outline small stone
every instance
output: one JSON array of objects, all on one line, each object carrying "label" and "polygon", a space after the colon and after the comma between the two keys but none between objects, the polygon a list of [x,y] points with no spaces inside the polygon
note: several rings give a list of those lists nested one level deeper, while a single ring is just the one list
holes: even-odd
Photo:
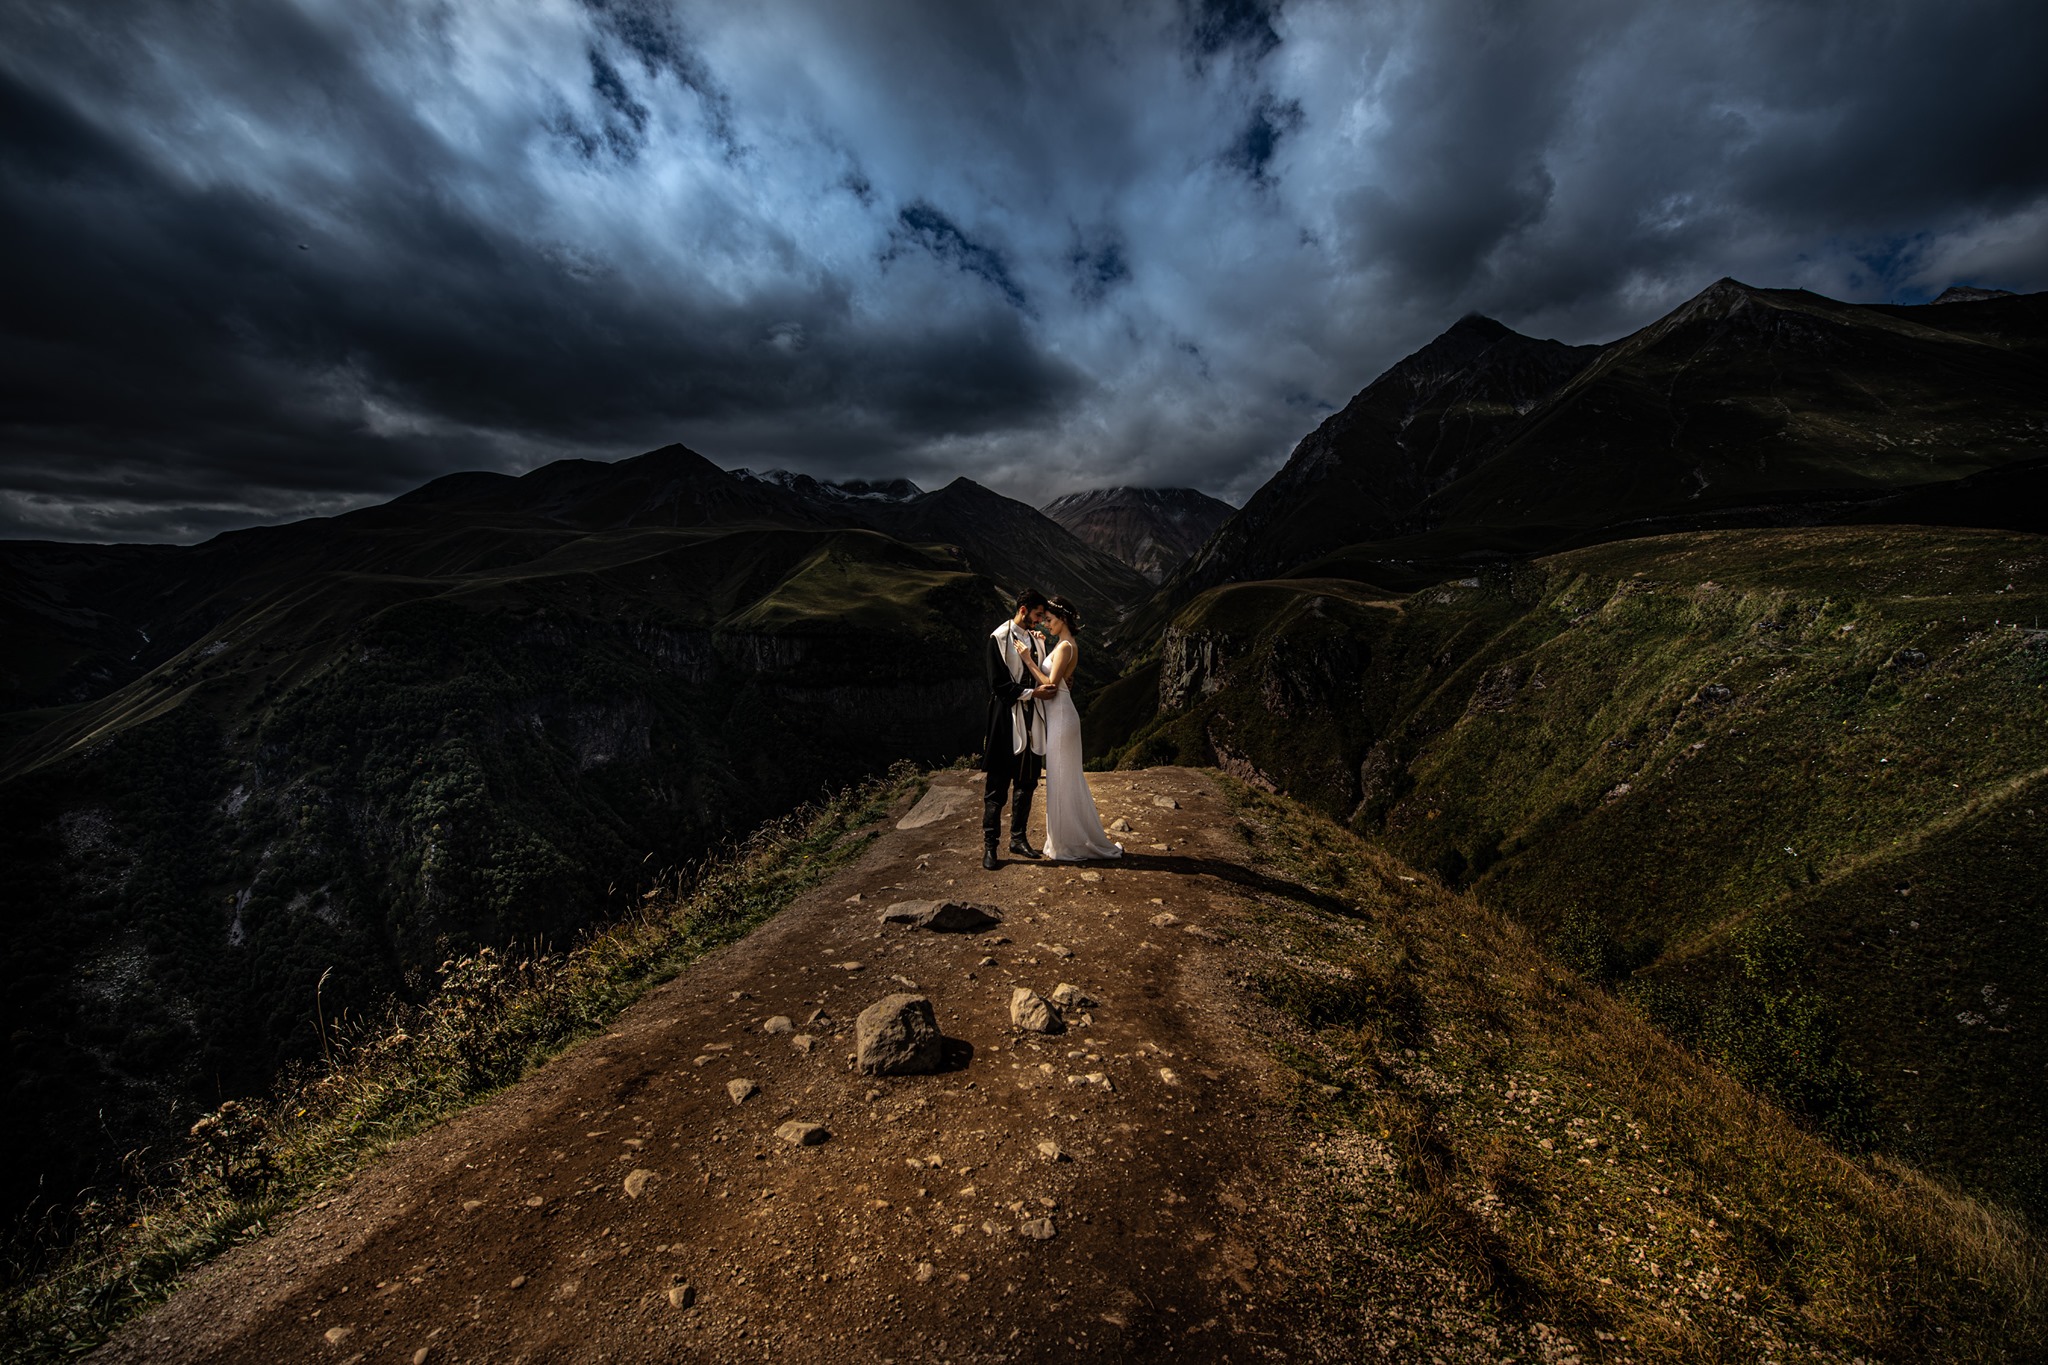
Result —
[{"label": "small stone", "polygon": [[1179,924],[1180,920],[1178,916],[1168,911],[1164,911],[1150,918],[1150,924],[1155,927],[1166,928]]},{"label": "small stone", "polygon": [[742,1104],[757,1093],[760,1087],[750,1079],[736,1078],[726,1082],[726,1088],[733,1104]]},{"label": "small stone", "polygon": [[1156,807],[1166,809],[1180,809],[1177,799],[1167,796],[1155,796],[1151,803]]},{"label": "small stone", "polygon": [[922,1261],[917,1264],[915,1271],[915,1279],[919,1284],[927,1283],[934,1278],[937,1272],[935,1267],[931,1262]]},{"label": "small stone", "polygon": [[1029,1239],[1043,1241],[1052,1239],[1057,1232],[1052,1218],[1041,1217],[1022,1221],[1017,1228],[1017,1232],[1022,1236]]},{"label": "small stone", "polygon": [[687,1309],[692,1307],[696,1300],[696,1293],[693,1286],[687,1283],[671,1285],[665,1293],[670,1306],[677,1309]]},{"label": "small stone", "polygon": [[1037,946],[1049,953],[1063,960],[1073,958],[1073,951],[1063,945],[1040,942]]},{"label": "small stone", "polygon": [[795,1035],[791,1040],[792,1046],[798,1051],[805,1054],[810,1054],[814,1049],[817,1039],[808,1033]]},{"label": "small stone", "polygon": [[714,1054],[700,1054],[693,1058],[693,1067],[701,1068],[715,1059]]},{"label": "small stone", "polygon": [[1101,879],[1101,873],[1093,870],[1087,870],[1080,873],[1081,880],[1088,882],[1099,882]]},{"label": "small stone", "polygon": [[851,904],[859,904],[863,902],[864,898],[863,893],[856,893],[844,899],[844,903]]},{"label": "small stone", "polygon": [[831,1022],[830,1017],[824,1009],[820,1008],[813,1010],[804,1022],[807,1027],[821,1027],[828,1026]]},{"label": "small stone", "polygon": [[473,1212],[482,1206],[483,1201],[474,1199],[462,1201],[462,1209],[465,1213],[469,1212]]},{"label": "small stone", "polygon": [[416,1350],[411,1358],[413,1365],[427,1365],[431,1352],[429,1347],[422,1346]]},{"label": "small stone", "polygon": [[644,1168],[635,1168],[625,1178],[623,1184],[624,1191],[628,1197],[637,1199],[644,1194],[650,1181],[657,1179],[657,1172]]},{"label": "small stone", "polygon": [[855,1021],[856,1059],[859,1070],[867,1074],[886,1075],[922,1074],[937,1071],[942,1059],[943,1041],[930,1000],[922,995],[900,993],[887,996],[864,1009]]},{"label": "small stone", "polygon": [[845,961],[833,964],[838,969],[849,972],[857,972],[863,969],[863,964],[858,961]]},{"label": "small stone", "polygon": [[793,1145],[803,1146],[820,1145],[831,1136],[823,1124],[797,1120],[790,1120],[778,1126],[776,1136]]},{"label": "small stone", "polygon": [[1115,1087],[1112,1081],[1103,1073],[1073,1074],[1068,1075],[1067,1080],[1070,1085],[1104,1090],[1113,1092]]},{"label": "small stone", "polygon": [[1095,1006],[1098,1002],[1079,988],[1069,983],[1061,983],[1054,988],[1049,997],[1053,1003],[1064,1009]]},{"label": "small stone", "polygon": [[1181,1082],[1178,1075],[1172,1068],[1160,1068],[1158,1073],[1162,1082],[1169,1086],[1176,1086]]},{"label": "small stone", "polygon": [[1056,1163],[1070,1159],[1057,1141],[1051,1140],[1046,1140],[1037,1143],[1037,1150],[1046,1159]]},{"label": "small stone", "polygon": [[1119,817],[1111,823],[1109,828],[1113,832],[1120,832],[1125,833],[1132,832],[1132,827],[1126,818]]},{"label": "small stone", "polygon": [[1050,1034],[1065,1032],[1064,1020],[1057,1008],[1028,988],[1018,987],[1013,990],[1010,1006],[1010,1015],[1013,1026],[1029,1031]]},{"label": "small stone", "polygon": [[328,1329],[324,1334],[324,1338],[329,1345],[338,1346],[349,1338],[355,1331],[354,1326],[337,1326]]},{"label": "small stone", "polygon": [[525,1202],[525,1205],[530,1208],[540,1208],[545,1202],[543,1197],[537,1195],[528,1198]]},{"label": "small stone", "polygon": [[1183,932],[1189,935],[1213,942],[1224,942],[1222,935],[1201,926],[1189,924],[1182,926]]},{"label": "small stone", "polygon": [[508,1284],[508,1289],[517,1290],[523,1287],[528,1281],[528,1277],[522,1274],[514,1277]]},{"label": "small stone", "polygon": [[769,1018],[763,1025],[763,1032],[773,1035],[785,1035],[793,1033],[795,1029],[794,1023],[788,1016],[778,1015]]},{"label": "small stone", "polygon": [[985,956],[978,961],[977,965],[981,967],[991,967],[999,965],[996,958],[992,956]]}]

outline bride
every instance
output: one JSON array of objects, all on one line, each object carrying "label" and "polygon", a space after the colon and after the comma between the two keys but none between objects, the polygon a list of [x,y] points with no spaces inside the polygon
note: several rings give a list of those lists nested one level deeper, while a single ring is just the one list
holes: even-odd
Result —
[{"label": "bride", "polygon": [[1025,665],[1044,687],[1057,689],[1046,705],[1045,775],[1046,857],[1061,861],[1122,857],[1123,849],[1104,832],[1084,771],[1079,717],[1068,685],[1078,662],[1077,612],[1065,598],[1054,595],[1047,604],[1046,629],[1056,642],[1042,669],[1021,640],[1015,645]]}]

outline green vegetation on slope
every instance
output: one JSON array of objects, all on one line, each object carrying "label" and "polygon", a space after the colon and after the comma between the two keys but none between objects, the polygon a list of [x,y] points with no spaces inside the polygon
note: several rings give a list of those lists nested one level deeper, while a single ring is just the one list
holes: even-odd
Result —
[{"label": "green vegetation on slope", "polygon": [[228,1103],[193,1126],[183,1161],[172,1176],[155,1189],[111,1196],[83,1208],[77,1235],[48,1265],[17,1258],[0,1322],[5,1359],[68,1359],[103,1341],[123,1320],[168,1296],[183,1274],[236,1243],[261,1235],[321,1190],[345,1180],[387,1147],[517,1080],[576,1041],[602,1030],[621,1010],[716,946],[741,937],[866,849],[878,821],[924,788],[921,776],[901,766],[890,775],[770,823],[690,871],[671,875],[628,917],[561,954],[516,960],[485,948],[440,963],[437,989],[428,999],[326,1040],[330,1060],[284,1077],[269,1101]]},{"label": "green vegetation on slope", "polygon": [[2048,632],[2048,541],[2020,534],[1880,528],[1702,533],[1599,546],[1414,594],[1394,610],[1315,581],[1236,586],[1191,602],[1161,645],[1161,713],[1122,750],[1123,763],[1214,761],[1249,780],[1290,792],[1513,916],[1746,1078],[1849,1145],[1871,1143],[2039,1215],[2048,1213],[2048,1107],[2037,1081],[2048,1058],[2048,889]]},{"label": "green vegetation on slope", "polygon": [[1313,1136],[1292,1265],[1303,1277],[1299,1309],[1355,1358],[1546,1358],[1573,1341],[1598,1341],[1622,1360],[1710,1361],[1767,1359],[2029,1361],[2048,1349],[2048,1267],[2039,1241],[2014,1221],[1882,1157],[1846,1158],[1678,1047],[1626,1005],[1559,969],[1528,932],[1473,900],[1417,877],[1382,850],[1296,802],[1238,784],[1231,792],[1243,828],[1264,868],[1346,907],[1338,913],[1275,899],[1254,937],[1266,957],[1285,963],[1250,982],[1273,1009],[1273,1044],[1297,1078],[1296,1111]]}]

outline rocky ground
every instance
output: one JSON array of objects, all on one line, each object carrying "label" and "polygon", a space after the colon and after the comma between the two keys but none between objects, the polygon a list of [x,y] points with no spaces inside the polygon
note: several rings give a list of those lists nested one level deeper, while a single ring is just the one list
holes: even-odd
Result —
[{"label": "rocky ground", "polygon": [[[1090,779],[1129,857],[1087,867],[1011,860],[996,874],[979,867],[979,773],[945,772],[862,859],[754,934],[658,989],[596,1037],[490,1101],[411,1141],[272,1236],[226,1256],[99,1352],[105,1361],[269,1361],[1006,1360],[1143,1357],[1284,1358],[1300,1353],[1281,1201],[1300,1155],[1287,1133],[1288,1080],[1248,1022],[1256,1008],[1242,984],[1249,911],[1275,888],[1247,870],[1237,827],[1207,774],[1159,769]],[[906,992],[928,997],[947,1042],[938,1073],[878,1078],[855,1068],[855,1018],[875,1000]],[[951,898],[997,906],[1003,922],[978,933],[936,933],[882,921],[892,903]],[[1038,1032],[1012,1023],[1019,988],[1052,1002],[1064,1032]]]}]

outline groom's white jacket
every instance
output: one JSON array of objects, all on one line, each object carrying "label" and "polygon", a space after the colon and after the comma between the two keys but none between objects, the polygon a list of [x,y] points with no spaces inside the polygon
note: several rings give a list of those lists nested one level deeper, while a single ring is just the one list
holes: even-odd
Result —
[{"label": "groom's white jacket", "polygon": [[1044,707],[1034,704],[1031,694],[1037,679],[1028,673],[1014,646],[1014,640],[1023,639],[1030,645],[1034,662],[1044,665],[1041,642],[1034,631],[1018,629],[1012,620],[1005,620],[991,633],[1000,657],[1004,660],[1013,679],[1019,683],[1020,693],[1010,709],[1012,724],[1012,753],[1023,753],[1028,739],[1031,751],[1042,756],[1045,752],[1045,724]]}]

